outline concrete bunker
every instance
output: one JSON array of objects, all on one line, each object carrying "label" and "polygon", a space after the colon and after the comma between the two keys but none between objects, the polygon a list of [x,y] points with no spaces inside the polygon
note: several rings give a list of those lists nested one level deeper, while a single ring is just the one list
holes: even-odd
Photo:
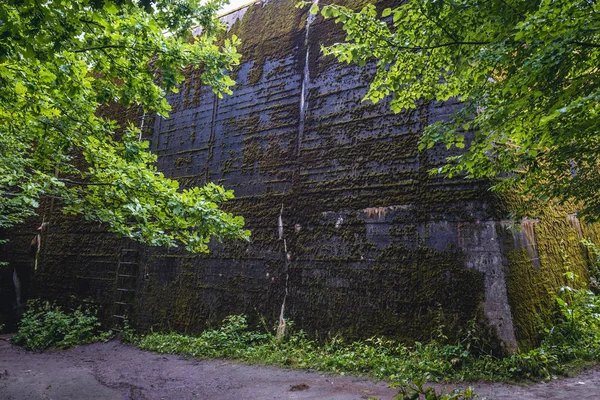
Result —
[{"label": "concrete bunker", "polygon": [[[423,102],[415,109],[393,114],[386,104],[362,103],[371,71],[322,57],[319,46],[342,39],[342,31],[331,22],[309,16],[307,10],[295,8],[296,0],[274,0],[255,3],[223,17],[231,24],[228,34],[235,34],[244,41],[239,51],[245,56],[233,76],[237,83],[233,95],[220,99],[199,83],[199,71],[191,71],[180,92],[169,96],[173,111],[169,118],[146,122],[144,132],[158,158],[159,169],[185,186],[213,181],[234,190],[237,198],[228,205],[231,211],[244,216],[252,233],[252,242],[214,245],[209,255],[191,255],[182,251],[145,248],[114,237],[102,228],[49,212],[30,293],[65,302],[71,294],[101,303],[105,321],[127,315],[138,327],[195,332],[219,322],[227,315],[243,313],[272,322],[278,321],[285,298],[285,316],[313,336],[341,334],[354,339],[377,335],[410,341],[431,339],[431,333],[441,321],[454,336],[472,319],[483,319],[506,349],[532,345],[536,340],[536,323],[552,309],[551,293],[563,284],[564,269],[575,267],[582,283],[586,280],[586,250],[579,245],[581,235],[597,239],[597,227],[579,223],[572,211],[546,208],[522,223],[522,230],[509,229],[516,223],[506,220],[512,202],[489,191],[488,182],[434,177],[427,172],[442,163],[451,152],[437,147],[419,153],[416,142],[424,127],[453,113],[461,104]],[[5,246],[2,256],[14,265],[31,263],[31,251],[25,244],[38,220],[14,233],[10,247]],[[141,115],[115,112],[115,119],[141,120]],[[365,0],[346,0],[347,5],[360,7]],[[561,256],[562,248],[569,252],[569,266]],[[3,294],[13,290],[3,281]],[[390,1],[380,1],[377,6],[389,6]]]}]

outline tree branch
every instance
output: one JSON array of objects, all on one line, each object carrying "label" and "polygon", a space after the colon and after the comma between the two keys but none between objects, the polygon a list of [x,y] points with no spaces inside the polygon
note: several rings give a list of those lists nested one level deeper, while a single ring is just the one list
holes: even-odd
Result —
[{"label": "tree branch", "polygon": [[584,42],[568,42],[568,44],[573,45],[575,45],[585,47],[600,48],[600,44]]},{"label": "tree branch", "polygon": [[135,50],[137,49],[128,46],[122,45],[105,45],[101,46],[98,46],[80,49],[69,50],[75,53],[80,53],[97,50],[102,50],[110,48]]},{"label": "tree branch", "polygon": [[71,184],[83,186],[118,186],[112,183],[102,183],[86,182],[76,181],[66,178],[59,178],[59,181]]}]

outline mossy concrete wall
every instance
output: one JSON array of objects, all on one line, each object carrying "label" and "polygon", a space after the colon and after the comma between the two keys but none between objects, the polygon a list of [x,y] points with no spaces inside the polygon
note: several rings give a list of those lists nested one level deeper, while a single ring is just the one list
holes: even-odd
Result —
[{"label": "mossy concrete wall", "polygon": [[[220,99],[198,83],[198,74],[191,73],[181,92],[168,98],[174,109],[168,120],[156,120],[152,148],[159,156],[159,169],[188,186],[214,181],[234,190],[237,198],[226,207],[245,217],[252,234],[251,243],[229,243],[215,247],[209,256],[193,256],[178,252],[153,252],[148,259],[148,278],[142,287],[140,321],[180,330],[195,330],[235,312],[262,316],[272,323],[277,319],[285,296],[285,315],[312,334],[363,337],[377,334],[410,340],[428,340],[440,319],[453,332],[482,310],[509,347],[515,344],[503,274],[500,249],[496,241],[494,206],[485,182],[432,178],[427,171],[441,163],[449,153],[442,147],[419,153],[416,142],[425,126],[454,112],[459,104],[421,103],[417,109],[393,115],[385,102],[375,105],[362,101],[372,70],[340,64],[321,56],[320,45],[342,39],[341,30],[330,21],[310,17],[306,11],[295,8],[295,1],[282,0],[256,4],[225,17],[231,25],[228,33],[241,37],[243,60],[233,77],[237,82],[233,95]],[[279,238],[278,220],[281,213],[284,240]],[[498,289],[490,296],[485,289],[496,285]]]},{"label": "mossy concrete wall", "polygon": [[[295,8],[296,0],[275,0],[253,4],[223,18],[230,23],[229,35],[235,34],[244,41],[239,51],[245,56],[233,76],[237,82],[233,95],[219,99],[199,81],[200,71],[191,71],[179,93],[168,97],[174,109],[168,120],[157,119],[148,135],[162,171],[187,186],[213,181],[235,191],[236,197],[226,208],[245,217],[253,238],[248,242],[213,244],[209,255],[192,255],[179,250],[149,249],[123,244],[100,228],[54,216],[43,235],[34,293],[50,298],[89,297],[103,305],[105,316],[127,314],[139,327],[197,332],[231,314],[246,313],[256,321],[263,317],[270,326],[278,319],[284,301],[284,315],[312,335],[322,337],[340,333],[351,338],[380,335],[412,341],[430,339],[441,322],[453,336],[472,318],[484,319],[507,349],[535,342],[537,315],[547,315],[565,268],[577,269],[580,280],[584,280],[585,251],[577,244],[577,231],[567,213],[548,212],[519,230],[507,230],[507,202],[490,193],[487,182],[436,178],[427,173],[453,153],[441,147],[418,153],[417,141],[426,125],[449,116],[460,104],[423,102],[415,109],[393,115],[385,102],[375,105],[362,101],[373,70],[340,64],[320,54],[320,45],[343,39],[341,30],[330,21],[309,17],[306,10]],[[126,283],[118,279],[118,269],[126,263],[135,269],[135,278]],[[25,263],[32,258],[28,246],[8,257]],[[569,265],[559,257],[562,247],[569,251]],[[345,1],[354,8],[365,4],[365,0]],[[132,292],[126,299],[118,289],[126,286]],[[116,303],[133,304],[126,311]],[[394,3],[378,2],[380,9]],[[120,118],[139,118],[133,115],[116,115]],[[33,227],[24,237],[33,237]]]},{"label": "mossy concrete wall", "polygon": [[600,232],[598,224],[582,224],[571,207],[554,208],[550,207],[541,207],[537,212],[532,212],[532,217],[523,219],[515,229],[513,222],[506,221],[502,224],[504,228],[502,248],[506,263],[508,296],[515,328],[515,335],[521,348],[530,348],[536,345],[540,339],[541,328],[550,321],[556,309],[555,297],[562,286],[579,287],[587,287],[589,280],[589,263],[594,262],[593,255],[581,243],[582,238],[588,239],[595,243],[600,243]]}]

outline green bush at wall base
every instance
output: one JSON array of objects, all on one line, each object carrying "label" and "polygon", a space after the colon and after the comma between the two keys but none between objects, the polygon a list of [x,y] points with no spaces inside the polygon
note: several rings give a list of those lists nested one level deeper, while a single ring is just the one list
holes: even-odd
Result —
[{"label": "green bush at wall base", "polygon": [[64,349],[75,346],[112,338],[112,331],[103,331],[94,310],[78,308],[70,312],[64,310],[60,307],[50,303],[33,300],[28,303],[28,308],[19,324],[19,333],[12,338],[13,343],[30,350],[41,350],[51,348]]}]

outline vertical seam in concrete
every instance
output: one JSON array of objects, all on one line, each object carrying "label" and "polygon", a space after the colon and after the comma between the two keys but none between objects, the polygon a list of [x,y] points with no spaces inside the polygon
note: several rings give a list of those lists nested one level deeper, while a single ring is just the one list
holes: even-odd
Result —
[{"label": "vertical seam in concrete", "polygon": [[208,150],[207,159],[205,165],[205,182],[208,183],[210,179],[211,166],[214,156],[214,147],[216,134],[215,129],[215,125],[218,112],[219,102],[219,98],[215,93],[214,97],[212,113],[210,127],[210,135],[208,143]]},{"label": "vertical seam in concrete", "polygon": [[[305,49],[305,56],[301,87],[300,100],[299,122],[298,127],[297,155],[297,159],[299,159],[305,127],[305,122],[308,105],[307,97],[308,87],[310,83],[310,77],[309,60],[310,48],[309,39],[310,27],[316,16],[309,12],[307,18],[304,43]],[[313,0],[312,4],[318,4],[318,0]]]}]

